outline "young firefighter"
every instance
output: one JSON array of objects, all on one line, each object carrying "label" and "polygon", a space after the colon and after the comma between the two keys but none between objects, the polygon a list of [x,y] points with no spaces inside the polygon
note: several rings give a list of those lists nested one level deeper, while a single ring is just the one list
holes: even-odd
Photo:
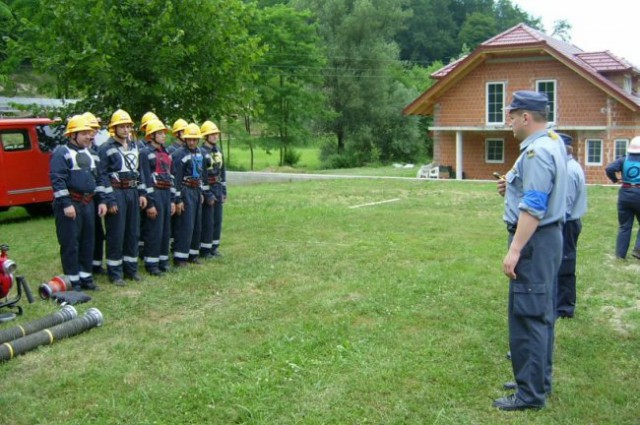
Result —
[{"label": "young firefighter", "polygon": [[188,124],[185,120],[180,118],[175,121],[172,127],[172,134],[175,138],[174,143],[167,148],[168,153],[171,155],[178,149],[184,146],[185,142],[183,138],[183,134]]},{"label": "young firefighter", "polygon": [[[69,140],[68,144],[59,146],[53,152],[50,162],[50,178],[54,194],[53,206],[61,259],[64,274],[68,276],[74,290],[94,290],[98,289],[93,280],[92,273],[95,216],[94,197],[98,184],[96,163],[89,149],[93,130],[86,118],[81,115],[75,115],[69,120],[65,134]],[[107,208],[98,193],[98,214],[101,218],[106,214]]]},{"label": "young firefighter", "polygon": [[139,182],[139,152],[134,142],[129,140],[133,122],[126,111],[119,109],[113,113],[109,125],[109,129],[112,135],[99,149],[100,165],[101,174],[106,175],[105,195],[107,199],[108,213],[105,219],[106,230],[107,270],[110,281],[116,285],[121,286],[125,285],[123,278],[137,281],[142,280],[137,272],[138,242],[140,219],[140,208],[146,208],[145,186]]},{"label": "young firefighter", "polygon": [[175,181],[176,193],[176,216],[174,239],[174,264],[178,267],[185,266],[187,262],[198,263],[200,241],[202,204],[205,200],[211,204],[214,198],[209,190],[204,190],[203,185],[207,178],[206,170],[203,166],[203,155],[198,145],[199,140],[201,137],[200,128],[194,123],[188,125],[184,132],[183,137],[186,141],[186,145],[175,151],[172,157],[172,168]]},{"label": "young firefighter", "polygon": [[146,217],[142,231],[144,238],[145,253],[144,260],[145,267],[148,273],[155,276],[161,275],[169,270],[169,247],[171,224],[171,217],[175,212],[175,190],[171,173],[171,158],[164,147],[167,129],[160,120],[150,120],[146,126],[146,137],[148,144],[140,153],[142,180],[146,187],[147,199]]},{"label": "young firefighter", "polygon": [[[93,254],[92,271],[94,275],[99,274],[105,274],[102,265],[104,254],[104,247],[105,239],[103,219],[98,213],[98,204],[94,202],[96,212],[94,246]],[[101,128],[100,123],[96,116],[90,112],[86,112],[82,115],[87,119],[89,124],[93,130],[92,133],[90,151],[97,165],[99,161],[98,152],[98,146],[96,145],[95,138],[98,131]],[[103,186],[104,182],[103,181],[96,187],[96,192],[99,192],[103,199],[105,187]]]},{"label": "young firefighter", "polygon": [[200,248],[200,256],[203,258],[213,258],[221,255],[218,250],[221,234],[223,210],[223,204],[226,200],[227,193],[226,188],[226,176],[223,158],[223,153],[217,144],[220,134],[220,132],[216,124],[210,121],[205,121],[201,127],[201,132],[204,139],[202,149],[205,156],[205,165],[207,169],[208,181],[209,190],[213,193],[214,200],[213,204],[204,203],[202,209],[202,234]]},{"label": "young firefighter", "polygon": [[[147,146],[146,133],[146,127],[148,123],[152,120],[159,120],[155,113],[149,111],[144,114],[141,119],[139,139],[135,141],[137,147],[140,152]],[[144,210],[140,210],[140,233],[138,243],[138,255],[140,259],[144,259],[145,254],[144,251],[144,240],[146,239],[146,235],[144,234],[145,228],[146,214]]]}]

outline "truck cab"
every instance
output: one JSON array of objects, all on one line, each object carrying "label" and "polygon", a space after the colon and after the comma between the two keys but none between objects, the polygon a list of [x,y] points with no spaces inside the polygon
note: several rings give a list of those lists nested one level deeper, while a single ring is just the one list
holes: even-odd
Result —
[{"label": "truck cab", "polygon": [[31,214],[45,214],[51,211],[51,205],[53,197],[49,174],[49,165],[50,155],[57,146],[66,142],[64,135],[64,126],[60,122],[45,118],[9,118],[0,120],[0,212],[15,206],[23,206]]}]

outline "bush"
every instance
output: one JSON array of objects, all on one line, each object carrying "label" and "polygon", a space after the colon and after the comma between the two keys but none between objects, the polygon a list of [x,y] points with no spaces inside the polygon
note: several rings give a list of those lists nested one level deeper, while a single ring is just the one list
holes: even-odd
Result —
[{"label": "bush", "polygon": [[283,161],[283,165],[294,166],[300,161],[301,155],[301,154],[291,147],[290,147],[285,150]]}]

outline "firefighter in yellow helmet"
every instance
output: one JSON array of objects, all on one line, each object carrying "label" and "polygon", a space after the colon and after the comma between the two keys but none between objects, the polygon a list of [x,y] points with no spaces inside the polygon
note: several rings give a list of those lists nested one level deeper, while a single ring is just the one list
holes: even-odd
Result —
[{"label": "firefighter in yellow helmet", "polygon": [[148,122],[146,126],[146,138],[148,142],[145,148],[141,151],[140,158],[142,179],[146,186],[148,202],[142,232],[144,248],[144,265],[149,275],[158,276],[169,270],[169,248],[171,225],[171,217],[175,212],[175,190],[171,173],[171,158],[165,148],[166,135],[167,129],[161,121],[156,119]]},{"label": "firefighter in yellow helmet", "polygon": [[174,176],[176,191],[176,218],[174,230],[174,265],[178,267],[185,266],[187,262],[198,263],[200,241],[202,204],[205,200],[210,203],[214,200],[210,191],[205,186],[207,181],[207,171],[204,167],[204,157],[198,145],[201,136],[200,129],[197,124],[192,123],[187,125],[182,136],[186,140],[186,145],[176,150],[172,155],[172,172]]},{"label": "firefighter in yellow helmet", "polygon": [[172,135],[174,138],[174,143],[166,149],[170,155],[185,144],[184,140],[182,136],[185,130],[188,125],[187,121],[179,117],[174,123],[172,127]]},{"label": "firefighter in yellow helmet", "polygon": [[[92,271],[94,275],[105,273],[102,265],[104,254],[104,245],[105,239],[103,219],[102,217],[98,216],[97,203],[95,203],[97,216],[95,223],[95,229]],[[100,121],[92,112],[85,112],[83,115],[88,121],[93,131],[90,150],[97,164],[99,163],[98,148],[95,141],[97,132],[101,129]],[[96,188],[96,190],[104,195],[105,188],[103,183]],[[104,182],[104,179],[100,181]]]},{"label": "firefighter in yellow helmet", "polygon": [[147,145],[146,132],[146,128],[148,123],[153,120],[159,120],[158,116],[153,112],[149,111],[142,115],[140,126],[139,128],[140,132],[138,137],[137,145],[140,151]]},{"label": "firefighter in yellow helmet", "polygon": [[128,113],[121,108],[113,113],[108,126],[110,131],[113,135],[99,148],[100,166],[101,173],[108,176],[105,192],[108,202],[108,214],[105,219],[106,229],[107,272],[110,281],[116,285],[121,286],[125,285],[124,279],[137,281],[142,280],[137,272],[138,240],[140,221],[140,209],[146,207],[146,189],[140,179],[139,151],[134,141],[130,140],[133,123]]},{"label": "firefighter in yellow helmet", "polygon": [[95,218],[94,195],[99,203],[97,210],[100,217],[106,214],[107,208],[102,198],[102,194],[95,190],[100,185],[96,162],[89,149],[93,130],[88,120],[83,115],[75,115],[68,120],[65,135],[69,140],[67,144],[58,146],[54,151],[50,160],[50,179],[54,194],[53,208],[55,219],[57,236],[60,247],[60,255],[64,274],[67,275],[74,290],[94,290],[98,289],[93,280],[92,269]]},{"label": "firefighter in yellow helmet", "polygon": [[226,174],[224,166],[223,155],[221,148],[218,144],[220,136],[220,131],[213,121],[205,121],[201,127],[201,132],[203,139],[202,150],[204,154],[208,178],[208,186],[213,195],[214,201],[212,205],[203,203],[201,240],[200,249],[200,256],[203,258],[212,258],[222,256],[218,250],[220,242],[222,228],[223,206],[227,196],[226,185]]}]

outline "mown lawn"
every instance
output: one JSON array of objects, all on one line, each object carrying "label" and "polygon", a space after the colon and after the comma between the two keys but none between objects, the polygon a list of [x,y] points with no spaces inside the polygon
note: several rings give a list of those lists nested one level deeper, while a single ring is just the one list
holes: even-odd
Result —
[{"label": "mown lawn", "polygon": [[[104,326],[23,355],[0,365],[0,424],[550,424],[638,424],[640,420],[640,305],[638,294],[640,264],[637,260],[617,261],[612,257],[616,233],[616,189],[611,187],[589,187],[590,207],[579,244],[577,318],[558,322],[554,393],[543,411],[507,413],[491,408],[491,400],[505,394],[500,385],[511,378],[509,364],[504,357],[507,347],[506,313],[507,281],[500,271],[506,248],[506,233],[501,219],[503,203],[492,183],[437,181],[342,179],[229,187],[229,201],[226,207],[221,260],[118,288],[99,278],[102,288],[90,303],[77,306],[80,314],[94,306],[106,317]],[[0,214],[0,241],[11,244],[10,254],[33,287],[60,272],[53,219],[26,219],[18,212]],[[39,300],[34,305],[23,304],[26,315],[0,329],[37,318],[57,310],[51,302]]]}]

